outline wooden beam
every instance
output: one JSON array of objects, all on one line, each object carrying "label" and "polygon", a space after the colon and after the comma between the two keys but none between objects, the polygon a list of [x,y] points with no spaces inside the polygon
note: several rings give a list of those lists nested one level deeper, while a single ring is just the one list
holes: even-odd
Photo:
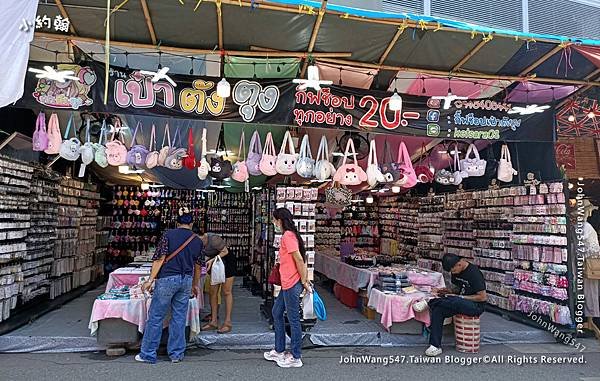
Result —
[{"label": "wooden beam", "polygon": [[[159,51],[193,55],[214,54],[219,53],[212,49],[183,48],[163,45],[159,47],[149,44],[115,41],[111,40],[111,45],[126,48],[135,48]],[[225,55],[251,57],[288,57],[305,58],[309,52],[281,51],[271,51],[273,52],[259,51],[224,50]],[[92,38],[41,32],[36,32],[34,37],[50,39],[56,41],[77,41],[104,44],[104,40]],[[322,58],[351,57],[352,53],[348,52],[317,52],[311,54],[316,58]]]},{"label": "wooden beam", "polygon": [[69,26],[70,32],[71,34],[76,35],[77,33],[73,25],[73,21],[69,16],[63,4],[62,5],[62,0],[55,0],[55,2],[57,6],[62,17],[66,19],[69,19]]},{"label": "wooden beam", "polygon": [[458,71],[462,66],[466,63],[480,50],[486,45],[489,40],[485,39],[482,39],[477,45],[454,66],[451,71],[454,72]]},{"label": "wooden beam", "polygon": [[530,72],[539,66],[555,54],[564,48],[563,46],[559,45],[557,46],[556,46],[551,50],[529,66],[520,73],[521,76],[529,74]]},{"label": "wooden beam", "polygon": [[403,32],[404,32],[404,28],[399,27],[394,35],[392,39],[388,44],[385,50],[381,56],[378,62],[379,64],[383,64],[387,58],[393,48]]},{"label": "wooden beam", "polygon": [[215,1],[215,6],[217,14],[218,39],[218,45],[220,51],[224,50],[223,28],[222,8],[222,2],[219,0],[220,1]]},{"label": "wooden beam", "polygon": [[429,143],[425,145],[424,149],[423,151],[423,147],[417,151],[411,156],[411,160],[412,162],[416,162],[420,157],[424,156],[430,151],[438,145],[444,141],[444,139],[442,139],[436,138],[438,139],[432,139]]},{"label": "wooden beam", "polygon": [[[327,4],[327,0],[322,0],[320,9],[311,34],[307,51],[310,55],[313,52],[316,42],[319,30],[324,16],[326,11]],[[306,72],[308,65],[308,60],[305,58],[303,66],[300,73],[300,77],[303,78]]]},{"label": "wooden beam", "polygon": [[148,30],[150,34],[151,40],[153,45],[157,45],[157,39],[155,31],[146,0],[140,0]]}]

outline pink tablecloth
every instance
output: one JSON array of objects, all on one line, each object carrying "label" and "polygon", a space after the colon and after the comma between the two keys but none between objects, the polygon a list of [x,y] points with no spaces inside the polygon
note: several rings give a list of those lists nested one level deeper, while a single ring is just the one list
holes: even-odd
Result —
[{"label": "pink tablecloth", "polygon": [[[343,262],[338,258],[323,254],[315,253],[315,270],[329,278],[334,280],[341,285],[357,292],[361,289],[367,289],[369,294],[373,286],[377,281],[379,272],[368,269],[358,268],[347,264]],[[429,286],[435,288],[441,288],[446,287],[442,273],[425,270],[406,270],[408,277],[412,284],[419,286]]]},{"label": "pink tablecloth", "polygon": [[394,322],[398,323],[407,321],[411,319],[415,319],[424,323],[429,327],[430,319],[429,310],[419,313],[414,312],[412,305],[416,301],[429,298],[429,294],[421,292],[417,292],[408,294],[396,295],[386,294],[377,289],[372,289],[369,296],[368,306],[374,309],[382,316],[381,323],[388,331]]},{"label": "pink tablecloth", "polygon": [[[91,332],[91,336],[95,335],[98,328],[98,321],[111,318],[118,318],[138,326],[138,332],[143,333],[147,319],[151,299],[109,300],[101,300],[97,299],[94,303],[88,327]],[[191,332],[190,334],[191,338],[197,335],[200,331],[200,320],[199,316],[202,303],[196,298],[191,298],[189,302],[187,321],[186,325],[190,327]],[[166,327],[168,324],[168,318],[165,322]]]},{"label": "pink tablecloth", "polygon": [[146,268],[135,268],[137,269],[129,268],[121,268],[114,271],[110,273],[106,288],[106,292],[110,291],[112,288],[126,285],[129,286],[137,285],[140,277],[150,275],[150,267]]}]

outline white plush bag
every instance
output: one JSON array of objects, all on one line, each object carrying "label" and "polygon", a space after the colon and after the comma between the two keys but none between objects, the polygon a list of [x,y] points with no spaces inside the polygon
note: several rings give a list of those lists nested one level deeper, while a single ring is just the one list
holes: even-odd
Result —
[{"label": "white plush bag", "polygon": [[[298,159],[290,132],[286,130],[282,143],[280,151],[277,157],[276,164],[276,170],[278,174],[285,175],[293,175],[296,171],[296,163]],[[288,147],[289,153],[286,153],[286,146]]]},{"label": "white plush bag", "polygon": [[299,158],[296,164],[296,170],[299,175],[304,178],[313,178],[314,174],[315,161],[312,156],[308,133],[303,138],[301,144]]},{"label": "white plush bag", "polygon": [[329,160],[329,153],[327,140],[325,136],[322,136],[317,155],[314,170],[314,177],[318,180],[325,181],[334,176],[336,172],[336,170],[332,163]]},{"label": "white plush bag", "polygon": [[506,144],[502,146],[501,152],[501,156],[498,167],[498,172],[497,176],[498,180],[508,183],[513,181],[513,176],[519,173],[513,168],[511,159],[511,155],[508,147]]},{"label": "white plush bag", "polygon": [[367,167],[366,171],[367,175],[367,182],[371,188],[375,187],[379,183],[385,183],[385,177],[379,168],[377,155],[376,148],[376,144],[375,140],[370,140],[370,148]]},{"label": "white plush bag", "polygon": [[72,114],[68,121],[66,129],[64,135],[64,139],[60,146],[60,150],[59,155],[63,158],[70,161],[75,161],[79,159],[80,155],[81,142],[76,136],[75,127],[73,133],[75,137],[69,138],[73,118]]},{"label": "white plush bag", "polygon": [[[467,151],[464,159],[460,160],[460,166],[461,170],[467,173],[471,177],[477,177],[484,176],[486,168],[487,163],[485,160],[481,159],[477,148],[474,144],[470,144]],[[475,154],[473,158],[471,158],[471,154]]]},{"label": "white plush bag", "polygon": [[203,128],[202,135],[202,146],[201,157],[197,171],[199,180],[205,180],[208,176],[210,169],[210,165],[206,159],[207,147],[206,134],[206,130],[207,129]]}]

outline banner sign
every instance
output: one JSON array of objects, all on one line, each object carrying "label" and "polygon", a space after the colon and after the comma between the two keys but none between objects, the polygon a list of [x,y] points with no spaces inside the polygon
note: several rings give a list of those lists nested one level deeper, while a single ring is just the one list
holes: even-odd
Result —
[{"label": "banner sign", "polygon": [[[217,95],[217,78],[179,75],[147,75],[135,70],[113,67],[109,70],[109,97],[107,105],[103,104],[104,86],[104,66],[96,62],[80,65],[59,65],[58,70],[72,70],[80,80],[61,83],[27,74],[25,96],[17,105],[34,108],[46,107],[98,112],[119,113],[200,119],[210,121],[254,123],[289,126],[348,129],[356,129],[367,132],[395,134],[445,139],[534,141],[553,141],[554,108],[546,106],[536,107],[513,105],[491,100],[469,100],[452,95],[436,97],[423,97],[404,95],[394,102],[394,111],[390,110],[391,95],[387,92],[363,90],[332,86],[318,90],[300,90],[289,79],[277,80],[255,80],[251,79],[229,80],[232,86],[231,97],[224,99]],[[43,67],[43,63],[30,63],[35,67]]]}]

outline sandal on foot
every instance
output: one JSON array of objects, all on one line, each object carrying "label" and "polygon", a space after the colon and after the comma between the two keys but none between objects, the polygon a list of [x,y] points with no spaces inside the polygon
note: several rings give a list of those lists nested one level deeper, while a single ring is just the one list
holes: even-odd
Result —
[{"label": "sandal on foot", "polygon": [[231,332],[232,328],[232,325],[230,324],[223,324],[220,329],[216,332],[220,334],[225,334]]},{"label": "sandal on foot", "polygon": [[201,327],[201,330],[204,331],[208,331],[217,330],[218,328],[218,326],[213,324],[209,322]]}]

